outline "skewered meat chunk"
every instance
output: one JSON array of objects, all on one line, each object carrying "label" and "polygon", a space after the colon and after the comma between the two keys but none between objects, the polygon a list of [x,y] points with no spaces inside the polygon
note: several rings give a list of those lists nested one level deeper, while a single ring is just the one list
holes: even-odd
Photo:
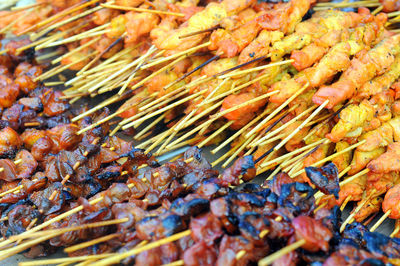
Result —
[{"label": "skewered meat chunk", "polygon": [[0,130],[0,157],[8,157],[13,156],[20,147],[21,147],[22,143],[21,139],[17,132],[15,132],[12,128],[8,127],[6,127]]},{"label": "skewered meat chunk", "polygon": [[385,213],[389,211],[391,211],[389,217],[393,219],[399,219],[400,217],[400,211],[399,198],[398,200],[400,193],[400,184],[397,184],[388,190],[385,196],[384,200],[382,204],[382,211]]},{"label": "skewered meat chunk", "polygon": [[325,100],[329,100],[327,107],[329,109],[341,102],[352,97],[356,90],[365,83],[369,81],[376,76],[383,73],[391,66],[395,59],[394,57],[399,53],[398,48],[400,41],[400,35],[396,35],[385,39],[375,47],[366,53],[362,58],[358,59],[356,58],[351,61],[351,66],[343,73],[338,81],[332,85],[321,87],[315,95],[314,94],[313,101],[317,104],[322,104]]},{"label": "skewered meat chunk", "polygon": [[372,172],[379,173],[387,173],[393,171],[399,171],[400,169],[400,157],[399,159],[400,153],[400,142],[396,142],[389,145],[387,150],[386,152],[370,162],[369,161],[368,167]]},{"label": "skewered meat chunk", "polygon": [[305,239],[306,243],[302,247],[307,250],[315,252],[319,250],[328,251],[329,247],[329,241],[332,237],[332,234],[329,229],[323,226],[321,222],[306,216],[297,216],[292,222],[295,229],[295,235],[298,240]]},{"label": "skewered meat chunk", "polygon": [[333,194],[339,200],[339,193],[338,195],[340,189],[339,185],[338,170],[334,163],[330,163],[320,168],[314,167],[306,167],[305,170],[308,177],[313,184],[322,192],[328,195]]}]

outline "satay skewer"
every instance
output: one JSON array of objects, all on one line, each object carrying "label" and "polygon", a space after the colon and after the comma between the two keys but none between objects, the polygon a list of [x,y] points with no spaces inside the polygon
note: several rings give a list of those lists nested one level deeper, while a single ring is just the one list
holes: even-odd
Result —
[{"label": "satay skewer", "polygon": [[[348,147],[347,148],[333,154],[317,162],[312,164],[311,166],[318,166],[336,157],[353,149],[365,143],[366,141],[367,140],[363,140],[359,142]],[[301,174],[306,171],[303,169],[293,174],[294,177]]]},{"label": "satay skewer", "polygon": [[[27,238],[35,238],[25,242],[14,247],[9,248],[5,250],[0,251],[0,259],[2,260],[18,253],[47,240],[52,238],[63,234],[67,232],[92,228],[111,225],[118,224],[126,222],[129,218],[125,218],[119,219],[110,220],[88,224],[62,229],[47,230],[42,232],[37,233],[30,236]],[[14,237],[15,238],[11,237],[7,240],[11,239],[15,241],[25,239],[26,235],[22,236],[22,234]],[[8,240],[1,242],[1,245]]]},{"label": "satay skewer", "polygon": [[128,11],[144,12],[157,14],[164,15],[170,15],[175,16],[182,17],[186,16],[184,14],[180,13],[165,11],[157,10],[153,9],[137,8],[135,7],[121,6],[109,4],[99,4],[103,7],[113,9]]},{"label": "satay skewer", "polygon": [[283,103],[268,116],[263,120],[255,127],[249,132],[246,135],[246,137],[250,137],[253,134],[259,130],[270,120],[274,117],[282,110],[292,101],[304,91],[306,90],[309,85],[307,82],[300,90],[299,90]]},{"label": "satay skewer", "polygon": [[362,208],[372,197],[376,191],[376,189],[373,189],[370,193],[370,195],[366,198],[365,198],[363,202],[359,204],[355,210],[349,215],[343,223],[340,229],[340,232],[342,232],[344,231],[347,224],[351,223],[351,222],[353,218]]}]

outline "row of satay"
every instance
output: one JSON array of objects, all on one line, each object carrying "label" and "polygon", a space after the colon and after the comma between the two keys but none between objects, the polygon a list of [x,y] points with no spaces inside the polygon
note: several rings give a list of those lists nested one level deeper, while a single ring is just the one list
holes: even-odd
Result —
[{"label": "row of satay", "polygon": [[[161,154],[184,144],[218,145],[215,152],[230,144],[232,149],[223,156],[228,162],[240,155],[253,154],[255,158],[263,157],[255,162],[260,173],[268,169],[283,169],[296,180],[310,182],[302,168],[318,163],[332,154],[341,153],[331,158],[343,175],[365,174],[341,187],[338,200],[327,196],[328,206],[338,204],[344,206],[351,200],[363,204],[354,217],[358,221],[363,221],[380,210],[384,194],[399,182],[396,146],[400,138],[399,98],[400,56],[400,37],[387,27],[387,14],[382,12],[373,15],[368,8],[359,8],[357,13],[334,10],[311,12],[315,1],[299,0],[276,4],[242,0],[215,2],[183,1],[116,1],[97,6],[91,6],[68,13],[83,4],[73,2],[63,7],[59,4],[47,3],[33,8],[39,10],[50,9],[48,16],[67,13],[55,21],[65,21],[92,8],[94,12],[54,29],[50,34],[57,34],[57,30],[72,30],[58,42],[70,51],[60,62],[69,68],[81,72],[68,84],[73,85],[65,93],[71,97],[91,96],[122,87],[134,95],[123,104],[115,115],[123,119],[114,130],[137,128],[137,133],[148,138],[139,147]],[[32,29],[43,17],[32,22],[21,20],[12,26],[18,33],[30,28],[36,33],[46,31],[48,24]],[[396,12],[399,8],[396,1],[382,1],[383,12]],[[149,120],[156,130],[152,131],[142,123]],[[95,122],[107,124],[108,118],[104,115]],[[122,98],[115,97],[109,104],[127,98],[120,90]],[[388,217],[400,219],[394,210]],[[94,123],[81,122],[88,129]],[[131,11],[122,11],[124,7],[136,9]],[[10,52],[16,52],[17,48],[9,47]],[[295,161],[289,164],[288,160],[297,157]],[[291,158],[282,157],[291,152]],[[219,135],[212,135],[221,128]],[[27,23],[18,30],[23,21]],[[154,12],[142,11],[148,8]],[[298,151],[309,146],[304,152]]]},{"label": "row of satay", "polygon": [[[69,262],[76,257],[75,262],[103,265],[120,263],[128,265],[159,265],[173,263],[180,265],[247,265],[257,263],[261,265],[301,265],[305,263],[317,263],[323,265],[372,265],[396,264],[400,258],[400,240],[369,231],[360,222],[349,225],[341,232],[341,212],[338,206],[317,206],[313,195],[318,191],[338,197],[339,186],[338,169],[332,162],[322,167],[307,167],[307,173],[310,183],[296,182],[283,172],[261,186],[253,183],[238,184],[254,180],[256,173],[255,161],[252,156],[242,157],[221,173],[214,169],[198,148],[193,147],[186,151],[182,158],[161,165],[150,155],[119,138],[107,136],[111,126],[105,123],[77,136],[77,131],[109,116],[107,108],[85,117],[77,124],[70,123],[70,117],[87,109],[72,109],[66,101],[60,98],[63,94],[36,82],[32,89],[17,83],[24,75],[32,79],[42,71],[35,63],[18,62],[21,58],[5,55],[13,64],[2,64],[3,76],[2,90],[14,85],[16,97],[2,112],[1,147],[8,150],[1,152],[0,197],[1,208],[0,231],[2,236],[0,258],[3,259],[22,251],[29,258],[46,257],[63,247],[70,257],[55,259],[51,263]],[[281,249],[298,243],[297,247],[284,253]],[[29,121],[25,120],[26,113],[31,113]]]}]

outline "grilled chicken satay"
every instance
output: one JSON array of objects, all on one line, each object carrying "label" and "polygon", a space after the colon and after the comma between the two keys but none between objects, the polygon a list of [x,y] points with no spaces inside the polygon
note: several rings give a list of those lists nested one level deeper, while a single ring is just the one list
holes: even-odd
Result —
[{"label": "grilled chicken satay", "polygon": [[212,50],[217,50],[217,54],[229,57],[238,55],[244,48],[250,44],[262,29],[270,31],[276,31],[278,30],[285,34],[293,32],[295,26],[299,23],[310,7],[310,0],[295,0],[288,3],[274,5],[274,7],[270,10],[262,11],[255,15],[254,18],[231,32],[224,30],[218,30],[211,35],[211,41],[214,43],[208,48]]},{"label": "grilled chicken satay", "polygon": [[331,108],[347,99],[351,98],[354,94],[356,89],[360,88],[364,84],[376,76],[385,72],[391,66],[395,59],[395,57],[399,52],[400,35],[397,35],[385,38],[375,47],[358,58],[352,59],[350,67],[343,73],[338,81],[331,85],[326,86],[322,86],[314,96],[313,101],[317,104],[321,104],[326,100],[330,100],[326,108]]},{"label": "grilled chicken satay", "polygon": [[[269,91],[279,90],[279,93],[272,96],[270,100],[277,103],[282,103],[308,82],[311,88],[317,88],[329,81],[339,72],[347,69],[350,65],[350,57],[364,49],[373,45],[376,39],[380,39],[383,32],[382,24],[377,17],[374,21],[358,27],[354,29],[350,35],[348,40],[339,43],[332,47],[317,64],[300,72],[288,81],[278,82],[271,87]],[[368,38],[363,38],[363,36],[368,36]]]}]

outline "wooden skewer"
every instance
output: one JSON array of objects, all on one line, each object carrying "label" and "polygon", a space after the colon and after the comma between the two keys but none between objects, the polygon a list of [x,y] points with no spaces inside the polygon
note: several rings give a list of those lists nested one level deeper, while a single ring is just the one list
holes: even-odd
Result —
[{"label": "wooden skewer", "polygon": [[[50,31],[60,27],[73,21],[89,15],[102,9],[104,8],[100,6],[99,6],[97,7],[96,7],[81,13],[67,19],[54,24],[48,27],[40,32],[36,34],[31,37],[32,40],[36,40],[42,36],[46,34]],[[96,0],[94,1],[98,1],[100,0]]]},{"label": "wooden skewer", "polygon": [[363,202],[359,204],[355,210],[349,215],[343,223],[341,227],[340,228],[340,232],[343,232],[345,229],[346,225],[350,223],[350,222],[353,218],[362,208],[371,198],[374,194],[376,190],[377,189],[373,189],[370,194]]},{"label": "wooden skewer", "polygon": [[259,145],[259,144],[282,131],[289,126],[294,123],[307,114],[312,111],[316,108],[316,106],[312,106],[310,107],[289,121],[273,131],[262,137],[258,142],[251,144],[255,146]]},{"label": "wooden skewer", "polygon": [[14,11],[13,14],[17,13],[17,12],[21,11],[35,7],[41,6],[41,5],[45,4],[43,1],[42,3],[38,3],[27,5],[21,6],[17,6],[11,7],[10,11]]},{"label": "wooden skewer", "polygon": [[289,245],[270,255],[264,258],[258,262],[258,265],[261,266],[266,266],[271,264],[276,260],[285,255],[299,248],[305,244],[307,240],[301,239],[292,244]]},{"label": "wooden skewer", "polygon": [[55,86],[62,85],[65,83],[62,81],[57,81],[53,82],[47,82],[43,84],[46,86]]},{"label": "wooden skewer", "polygon": [[110,24],[111,23],[107,23],[103,25],[102,25],[84,32],[70,37],[66,39],[48,44],[45,48],[57,46],[73,42],[83,39],[91,37],[94,37],[102,35],[105,33],[106,33],[110,30],[104,28],[107,28]]},{"label": "wooden skewer", "polygon": [[116,102],[122,99],[121,98],[119,95],[118,95],[116,95],[104,101],[98,105],[91,109],[73,118],[71,121],[74,122],[78,121],[86,116],[87,116],[101,109],[106,106]]},{"label": "wooden skewer", "polygon": [[291,138],[295,135],[310,121],[329,103],[329,100],[327,100],[322,104],[308,117],[291,133],[277,145],[272,149],[275,151],[276,151],[283,147]]},{"label": "wooden skewer", "polygon": [[321,209],[325,207],[328,203],[327,201],[317,207],[313,212],[314,212],[314,215],[316,213]]},{"label": "wooden skewer", "polygon": [[141,8],[130,7],[122,6],[107,4],[101,4],[101,6],[106,8],[122,10],[127,11],[146,12],[151,13],[165,15],[169,15],[181,17],[184,17],[185,15],[181,13],[171,12],[158,10]]},{"label": "wooden skewer", "polygon": [[173,66],[180,61],[181,61],[187,57],[187,55],[184,55],[180,57],[174,60],[174,61],[167,65],[154,72],[150,75],[143,79],[139,82],[134,85],[131,89],[133,90],[139,87],[149,80],[156,76],[157,75],[165,71]]},{"label": "wooden skewer", "polygon": [[[375,224],[371,227],[370,232],[374,232],[384,221],[385,219],[389,217],[392,211],[393,210],[388,210]],[[371,194],[372,196],[372,193]]]},{"label": "wooden skewer", "polygon": [[67,8],[60,12],[36,24],[34,28],[36,28],[36,29],[41,27],[52,22],[57,19],[80,10],[86,7],[96,3],[100,1],[101,0],[91,0],[91,1],[81,4],[82,3],[78,3],[72,6]]},{"label": "wooden skewer", "polygon": [[122,253],[96,262],[92,265],[102,266],[103,265],[108,265],[112,264],[117,263],[126,258],[140,253],[163,245],[177,240],[183,237],[187,236],[191,234],[191,230],[185,230],[185,231],[175,234],[166,238],[155,241],[148,244],[144,246],[137,248],[135,248],[127,252]]},{"label": "wooden skewer", "polygon": [[398,234],[400,230],[400,226],[396,226],[394,230],[391,234],[390,236],[391,238],[396,237],[394,236]]},{"label": "wooden skewer", "polygon": [[[62,179],[61,184],[64,186],[67,181],[68,181],[71,176],[71,174],[68,174]],[[78,169],[82,162],[81,161],[77,161],[72,167],[73,171],[76,171]],[[57,190],[55,190],[51,195],[49,198],[50,201],[52,201],[55,197],[57,194]],[[94,139],[91,144],[94,145],[95,145],[100,141],[100,137],[99,137],[95,139]],[[83,154],[84,157],[86,158],[88,156],[89,152],[87,149]]]},{"label": "wooden skewer", "polygon": [[54,68],[50,70],[35,78],[34,81],[44,80],[57,74],[60,73],[65,70],[72,66],[85,60],[93,56],[98,53],[98,51],[94,51],[94,52],[87,55],[81,58],[80,58],[76,61],[70,63],[66,65],[62,66],[58,68]]},{"label": "wooden skewer", "polygon": [[239,130],[235,132],[232,136],[219,145],[210,152],[213,154],[215,154],[228,144],[238,137],[249,128],[252,126],[265,116],[268,112],[266,109],[265,111],[256,117]]},{"label": "wooden skewer", "polygon": [[80,51],[93,44],[97,42],[101,39],[101,36],[99,36],[80,46],[57,58],[50,62],[53,64],[55,64],[61,62],[61,60],[70,56]]},{"label": "wooden skewer", "polygon": [[[289,158],[294,155],[298,153],[302,153],[301,155],[303,155],[304,154],[301,152],[305,151],[307,152],[314,147],[326,141],[326,139],[322,139],[315,142],[298,149],[295,150],[289,153],[287,153],[281,156],[269,161],[263,163],[261,167],[265,167],[269,165],[271,165],[278,162]],[[283,167],[287,165],[287,164],[281,164]],[[289,162],[288,164],[289,164],[293,162]]]},{"label": "wooden skewer", "polygon": [[226,129],[234,123],[234,121],[228,121],[227,123],[214,132],[209,136],[205,139],[199,144],[197,146],[200,148],[204,146],[210,141],[217,136]]},{"label": "wooden skewer", "polygon": [[[167,148],[168,148],[171,146],[175,145],[180,142],[187,138],[193,134],[199,131],[206,125],[207,125],[207,121],[206,121],[183,135],[168,145]],[[211,108],[210,108],[207,110],[205,110],[201,113],[188,122],[187,123],[188,125],[192,121],[195,121],[201,117],[206,115],[222,104],[222,101],[220,101],[220,102]]]},{"label": "wooden skewer", "polygon": [[137,124],[155,116],[173,108],[177,106],[193,99],[208,91],[208,89],[205,89],[198,92],[188,96],[178,101],[168,105],[156,111],[138,119],[137,120],[123,126],[122,129],[124,130],[133,126],[137,126]]},{"label": "wooden skewer", "polygon": [[[10,248],[2,251],[0,251],[0,259],[2,260],[6,258],[10,257],[16,254],[42,242],[70,231],[80,230],[84,229],[97,227],[123,223],[130,219],[125,218],[119,219],[111,220],[100,222],[73,227],[63,229],[59,229],[51,230],[40,232],[39,237],[36,236],[35,239],[27,241],[15,247]],[[13,239],[22,239],[17,237],[22,235],[20,234]],[[27,232],[30,230],[26,231]]]},{"label": "wooden skewer", "polygon": [[[130,47],[122,50],[118,52],[98,65],[94,67],[83,72],[78,72],[76,77],[70,80],[66,83],[66,85],[70,85],[79,80],[91,74],[94,75],[98,74],[101,70],[105,69],[107,70],[120,64],[125,64],[125,66],[127,62],[131,60],[132,59],[125,59],[133,49],[135,47]],[[125,63],[120,63],[123,62]]]},{"label": "wooden skewer", "polygon": [[82,73],[84,72],[96,63],[102,56],[108,52],[119,43],[121,42],[126,34],[126,33],[127,32],[123,33],[121,37],[118,38],[113,42],[105,49],[100,53],[90,62],[83,67],[79,72]]},{"label": "wooden skewer", "polygon": [[161,265],[163,266],[180,266],[184,265],[184,260],[180,260],[166,264]]},{"label": "wooden skewer", "polygon": [[78,250],[83,249],[87,247],[92,246],[99,243],[105,242],[112,239],[117,237],[121,235],[117,233],[114,234],[112,234],[100,237],[86,242],[75,245],[69,247],[64,249],[64,252],[68,253],[73,252]]},{"label": "wooden skewer", "polygon": [[186,73],[174,81],[164,87],[165,91],[166,90],[172,86],[183,80],[192,74],[197,71],[214,61],[219,59],[220,57],[220,55],[216,55],[211,58],[207,60],[201,64],[190,71]]},{"label": "wooden skewer", "polygon": [[349,201],[351,200],[352,196],[350,195],[348,196],[347,196],[340,207],[340,210],[343,211]]},{"label": "wooden skewer", "polygon": [[378,6],[375,10],[374,9],[371,13],[372,15],[376,15],[377,14],[383,10],[383,5]]},{"label": "wooden skewer", "polygon": [[83,261],[93,259],[100,259],[108,257],[112,255],[115,255],[115,253],[104,253],[106,254],[89,255],[73,257],[62,258],[50,259],[36,260],[24,262],[20,262],[18,266],[29,266],[48,265],[60,263],[69,263],[65,265],[67,265],[81,261]]},{"label": "wooden skewer", "polygon": [[[323,159],[317,162],[312,164],[311,166],[318,166],[324,163],[329,161],[334,158],[355,148],[365,143],[366,141],[367,140],[363,140],[359,142],[346,148]],[[303,168],[302,170],[298,172],[293,175],[294,177],[306,171]]]},{"label": "wooden skewer", "polygon": [[0,34],[2,34],[6,32],[11,29],[12,29],[13,26],[17,23],[25,19],[25,17],[31,14],[35,9],[31,9],[33,10],[26,11],[28,12],[23,16],[20,14],[16,19],[6,26],[0,30]]},{"label": "wooden skewer", "polygon": [[205,47],[209,46],[212,43],[209,41],[205,43],[204,43],[186,50],[175,54],[167,57],[162,58],[158,60],[156,60],[141,67],[139,68],[142,69],[146,69],[151,67],[165,62],[179,57],[186,54],[197,51],[198,50]]},{"label": "wooden skewer", "polygon": [[207,29],[193,32],[189,33],[179,36],[180,39],[190,37],[196,35],[198,35],[204,33],[209,33],[222,27],[218,25]]},{"label": "wooden skewer", "polygon": [[265,65],[260,66],[244,70],[235,72],[236,73],[229,73],[218,77],[218,78],[223,79],[230,77],[232,77],[247,74],[252,72],[256,72],[267,68],[288,64],[290,64],[295,61],[293,59],[289,59],[291,60],[288,60],[272,63]]},{"label": "wooden skewer", "polygon": [[[140,63],[141,59],[142,58],[138,58],[120,70],[114,73],[105,79],[104,79],[100,82],[96,82],[93,84],[89,84],[86,86],[84,87],[88,87],[88,92],[92,93],[93,92],[98,88],[102,86],[111,80],[117,77],[126,71],[130,69],[139,63]],[[149,48],[148,53],[150,54],[156,50],[155,46],[153,46]]]},{"label": "wooden skewer", "polygon": [[339,173],[338,177],[339,179],[344,176],[347,172],[351,170],[351,166],[347,166],[349,167],[346,167],[343,171]]},{"label": "wooden skewer", "polygon": [[55,56],[58,56],[62,54],[63,52],[64,54],[64,49],[58,49],[52,52],[49,52],[36,57],[36,61],[40,62],[46,60]]},{"label": "wooden skewer", "polygon": [[292,101],[305,90],[308,88],[309,84],[310,83],[307,83],[298,91],[283,103],[268,116],[255,127],[249,132],[246,135],[246,137],[250,137],[252,135],[260,129],[270,120],[274,117],[282,110]]}]

